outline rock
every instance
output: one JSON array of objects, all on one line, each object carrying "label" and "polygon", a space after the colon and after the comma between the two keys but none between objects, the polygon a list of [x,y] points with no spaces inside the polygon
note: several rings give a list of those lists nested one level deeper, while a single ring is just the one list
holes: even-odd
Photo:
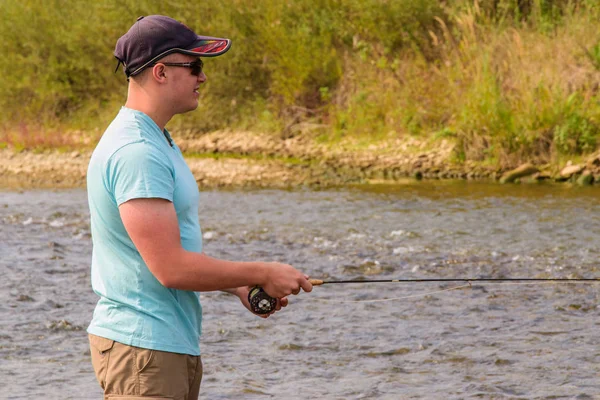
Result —
[{"label": "rock", "polygon": [[590,155],[586,162],[586,165],[588,169],[597,169],[600,165],[600,151],[597,152]]},{"label": "rock", "polygon": [[547,172],[542,172],[544,171],[537,173],[532,177],[534,180],[541,181],[551,179],[551,175]]},{"label": "rock", "polygon": [[75,325],[74,325],[70,322],[66,320],[62,320],[58,321],[52,321],[47,324],[47,328],[53,331],[78,331],[82,330],[82,327]]},{"label": "rock", "polygon": [[558,176],[554,176],[553,179],[556,182],[565,182],[569,179],[564,177],[563,177],[559,175]]},{"label": "rock", "polygon": [[592,184],[594,182],[594,178],[591,172],[587,170],[585,170],[577,180],[576,183],[581,186],[588,186]]},{"label": "rock", "polygon": [[561,170],[560,175],[563,178],[569,179],[572,175],[577,174],[583,169],[581,166],[577,165],[569,165],[567,166]]},{"label": "rock", "polygon": [[516,179],[527,176],[532,175],[538,172],[538,169],[530,163],[526,163],[515,169],[504,174],[500,180],[501,183],[513,183]]}]

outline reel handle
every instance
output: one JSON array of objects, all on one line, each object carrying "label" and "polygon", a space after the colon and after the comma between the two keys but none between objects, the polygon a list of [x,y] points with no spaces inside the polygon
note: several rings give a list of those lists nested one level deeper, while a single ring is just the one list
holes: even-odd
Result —
[{"label": "reel handle", "polygon": [[[248,296],[248,300],[250,304],[252,311],[257,314],[262,315],[267,314],[273,311],[276,307],[277,303],[277,299],[270,296],[259,286],[255,286],[249,291]],[[309,279],[309,282],[314,286],[318,286],[323,284],[322,280],[313,279]]]}]

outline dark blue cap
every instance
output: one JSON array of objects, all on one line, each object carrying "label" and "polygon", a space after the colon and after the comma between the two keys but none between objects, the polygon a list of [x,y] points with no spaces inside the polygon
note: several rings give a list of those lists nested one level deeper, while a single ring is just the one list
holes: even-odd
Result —
[{"label": "dark blue cap", "polygon": [[211,37],[198,35],[184,24],[169,17],[158,15],[151,15],[144,17],[139,17],[130,30],[117,41],[114,54],[119,62],[118,66],[122,63],[125,67],[125,73],[128,77],[137,75],[146,67],[167,55],[173,53],[181,53],[201,57],[213,57],[221,55],[228,51],[231,45],[230,39]]}]

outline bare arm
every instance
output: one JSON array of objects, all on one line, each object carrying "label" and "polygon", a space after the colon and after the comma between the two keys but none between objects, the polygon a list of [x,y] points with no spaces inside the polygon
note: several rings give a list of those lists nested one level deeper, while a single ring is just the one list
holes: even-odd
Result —
[{"label": "bare arm", "polygon": [[301,288],[308,292],[312,290],[312,286],[301,272],[286,264],[261,262],[243,262],[222,260],[207,256],[206,254],[187,251],[182,247],[177,217],[174,206],[169,200],[154,199],[134,199],[120,205],[119,211],[126,230],[146,264],[155,277],[166,287],[183,290],[200,291],[224,290],[247,286],[260,285],[272,297],[282,298],[290,294],[297,294]]}]

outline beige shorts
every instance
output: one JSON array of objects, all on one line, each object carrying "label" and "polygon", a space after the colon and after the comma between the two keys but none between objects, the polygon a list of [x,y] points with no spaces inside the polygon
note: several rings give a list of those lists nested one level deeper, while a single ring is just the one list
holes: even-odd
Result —
[{"label": "beige shorts", "polygon": [[176,400],[198,400],[200,385],[202,375],[202,364],[200,356],[194,356],[146,349],[125,345],[115,341],[89,334],[92,364],[98,381],[104,391],[104,399],[135,400],[152,399],[159,400],[163,399]]}]

